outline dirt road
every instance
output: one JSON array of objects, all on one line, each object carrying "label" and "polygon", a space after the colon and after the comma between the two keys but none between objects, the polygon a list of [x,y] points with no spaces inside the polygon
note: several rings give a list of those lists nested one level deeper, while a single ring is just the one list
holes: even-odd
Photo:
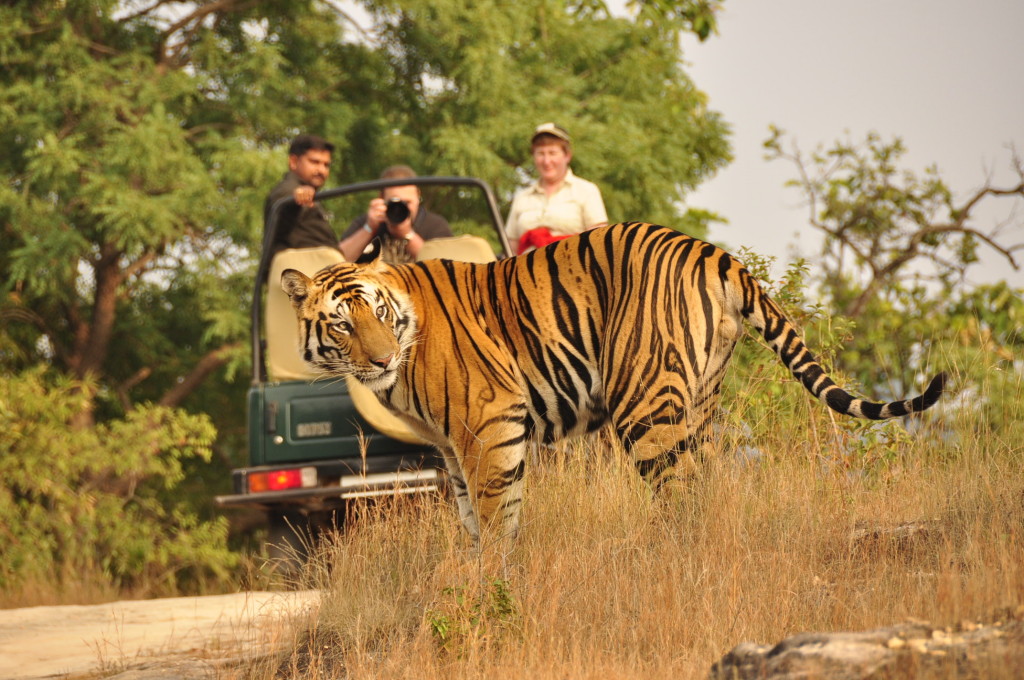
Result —
[{"label": "dirt road", "polygon": [[314,591],[298,592],[249,592],[225,595],[117,602],[99,605],[40,607],[0,610],[0,680],[25,680],[121,669],[154,659],[183,655],[237,657],[271,650],[287,640],[291,629],[290,622],[317,605],[318,597]]}]

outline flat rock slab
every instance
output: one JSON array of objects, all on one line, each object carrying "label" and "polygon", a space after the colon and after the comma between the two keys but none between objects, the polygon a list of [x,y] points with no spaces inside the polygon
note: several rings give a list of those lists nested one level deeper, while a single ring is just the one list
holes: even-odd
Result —
[{"label": "flat rock slab", "polygon": [[319,598],[315,591],[295,592],[251,592],[223,595],[117,602],[98,605],[41,607],[0,610],[0,679],[21,680],[81,674],[100,671],[109,672],[145,664],[146,660],[172,657],[215,658],[266,650],[280,645],[289,634],[289,620],[317,605]]},{"label": "flat rock slab", "polygon": [[912,622],[865,632],[807,633],[792,636],[773,646],[745,643],[736,646],[713,666],[709,675],[709,680],[792,680],[814,678],[821,680],[865,680],[879,678],[916,678],[939,677],[982,678],[1022,677],[1024,673],[1024,620],[1012,620],[993,624],[964,624],[956,629],[937,628],[922,622]]}]

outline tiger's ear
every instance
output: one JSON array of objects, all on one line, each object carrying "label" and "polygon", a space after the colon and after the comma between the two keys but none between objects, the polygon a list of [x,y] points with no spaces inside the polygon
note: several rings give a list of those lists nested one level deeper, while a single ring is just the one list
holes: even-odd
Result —
[{"label": "tiger's ear", "polygon": [[383,250],[383,242],[381,238],[373,238],[365,248],[362,254],[359,256],[358,261],[361,264],[368,264],[380,261]]},{"label": "tiger's ear", "polygon": [[294,269],[287,269],[282,273],[281,282],[282,289],[289,297],[293,306],[298,310],[309,294],[309,288],[313,281],[301,272]]}]

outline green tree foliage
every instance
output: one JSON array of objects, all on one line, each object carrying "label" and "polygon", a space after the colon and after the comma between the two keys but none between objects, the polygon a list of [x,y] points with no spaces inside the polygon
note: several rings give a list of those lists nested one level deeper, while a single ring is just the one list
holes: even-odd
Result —
[{"label": "green tree foliage", "polygon": [[[3,7],[0,18],[3,72],[0,94],[0,138],[8,151],[0,162],[7,180],[0,189],[4,326],[8,334],[4,366],[14,370],[42,362],[78,379],[93,378],[98,389],[84,405],[87,424],[97,406],[117,412],[131,407],[133,399],[114,400],[145,381],[141,397],[175,406],[188,394],[180,388],[206,376],[211,368],[238,357],[244,322],[239,295],[207,293],[212,288],[223,290],[246,264],[246,252],[235,245],[250,243],[259,223],[258,187],[271,179],[261,155],[247,150],[225,95],[204,75],[168,63],[168,54],[156,51],[161,35],[145,20],[114,19],[115,2],[45,2]],[[229,77],[233,61],[225,55],[222,75]]]},{"label": "green tree foliage", "polygon": [[[397,0],[365,4],[375,20],[371,41],[384,63],[380,81],[358,101],[369,114],[351,134],[345,163],[379,168],[400,160],[439,174],[465,174],[483,177],[507,200],[532,169],[527,139],[537,123],[554,119],[569,128],[575,139],[574,169],[601,186],[611,220],[645,219],[679,224],[678,204],[684,195],[729,159],[722,118],[706,108],[706,96],[696,89],[681,67],[677,38],[682,30],[710,31],[714,12],[704,3],[638,3],[639,20],[612,17],[604,4],[532,0],[516,3],[419,0]],[[704,233],[693,219],[685,224]]]},{"label": "green tree foliage", "polygon": [[232,362],[244,367],[246,281],[258,240],[263,195],[284,164],[279,146],[299,130],[313,130],[340,142],[339,180],[363,180],[394,161],[411,162],[425,172],[480,175],[509,197],[530,167],[526,139],[536,123],[554,118],[571,127],[577,138],[577,169],[602,184],[612,219],[643,218],[676,223],[680,198],[728,159],[724,125],[682,70],[677,48],[679,32],[690,29],[705,37],[713,28],[714,6],[706,2],[637,2],[638,21],[612,17],[603,3],[533,1],[482,6],[456,0],[365,3],[375,20],[370,34],[360,33],[332,2],[127,2],[72,0],[0,7],[0,138],[7,151],[0,162],[7,180],[0,189],[0,273],[3,279],[4,365],[15,370],[42,361],[77,378],[93,377],[101,387],[90,406],[121,413],[141,399],[177,406],[216,369]]},{"label": "green tree foliage", "polygon": [[37,369],[0,382],[0,491],[0,591],[12,591],[26,582],[71,587],[100,575],[118,587],[167,594],[195,588],[208,581],[224,582],[239,560],[225,549],[226,521],[201,522],[181,500],[168,500],[167,492],[183,480],[187,459],[209,459],[214,430],[208,419],[157,406],[140,407],[124,418],[92,428],[70,431],[66,424],[80,410],[88,392],[71,380],[50,387]]}]

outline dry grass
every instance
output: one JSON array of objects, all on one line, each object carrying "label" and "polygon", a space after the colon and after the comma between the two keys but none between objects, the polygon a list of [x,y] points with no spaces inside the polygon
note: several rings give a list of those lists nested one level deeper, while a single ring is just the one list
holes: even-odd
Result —
[{"label": "dry grass", "polygon": [[[801,631],[863,630],[917,617],[939,625],[989,619],[1024,602],[1024,444],[1007,441],[979,441],[966,417],[949,432],[879,443],[841,461],[831,460],[820,439],[842,439],[820,412],[814,424],[799,421],[814,405],[770,429],[774,435],[756,443],[764,455],[753,463],[738,462],[730,440],[683,492],[653,498],[621,455],[599,441],[578,444],[531,466],[522,531],[511,555],[477,557],[457,523],[455,512],[443,501],[398,502],[357,519],[306,574],[326,591],[325,599],[306,636],[275,667],[252,670],[252,677],[471,678],[498,673],[507,678],[704,678],[711,664],[740,641],[772,642]],[[916,525],[896,532],[888,531],[910,521]]]}]

